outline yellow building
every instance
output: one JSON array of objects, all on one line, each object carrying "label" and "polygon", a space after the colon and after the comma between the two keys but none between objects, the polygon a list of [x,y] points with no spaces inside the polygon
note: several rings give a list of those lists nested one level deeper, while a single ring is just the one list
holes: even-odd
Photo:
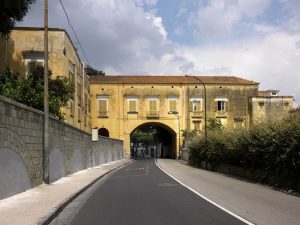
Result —
[{"label": "yellow building", "polygon": [[[204,127],[204,110],[205,100],[204,87],[199,81],[192,77],[180,76],[91,76],[91,106],[92,128],[99,128],[99,134],[124,140],[126,152],[129,153],[131,144],[130,138],[134,131],[145,126],[158,126],[165,130],[166,143],[163,147],[165,151],[164,157],[176,158],[179,152],[179,147],[178,143],[182,144],[182,139],[179,134],[181,130],[202,130]],[[248,127],[250,123],[250,98],[258,96],[258,83],[235,77],[206,76],[199,77],[204,83],[206,88],[207,110],[207,118],[215,118],[220,119],[223,125],[228,128],[241,127]]]},{"label": "yellow building", "polygon": [[288,111],[292,109],[293,105],[293,96],[282,96],[278,95],[279,91],[280,90],[269,90],[265,91],[259,91],[258,96],[253,97],[250,99],[250,103],[251,107],[250,112],[251,117],[250,119],[251,123],[253,123],[261,121],[270,118],[279,118],[286,114]]},{"label": "yellow building", "polygon": [[[91,131],[90,104],[90,89],[89,78],[85,72],[85,66],[81,61],[76,49],[68,33],[63,29],[53,28],[49,28],[49,57],[49,68],[52,72],[52,77],[61,76],[68,77],[75,85],[75,92],[73,98],[69,100],[68,106],[66,106],[63,110],[65,114],[65,121],[70,124],[85,131]],[[44,32],[43,28],[23,27],[13,29],[8,40],[0,39],[0,68],[2,71],[5,67],[6,63],[8,63],[12,69],[19,71],[21,75],[26,75],[32,71],[37,65],[44,65]]]},{"label": "yellow building", "polygon": [[[293,100],[292,96],[279,96],[276,91],[259,92],[258,88],[259,84],[255,82],[236,77],[220,76],[203,76],[199,77],[175,76],[108,76],[94,75],[89,78],[85,73],[84,66],[79,57],[75,47],[67,32],[63,29],[49,28],[49,66],[54,76],[64,76],[70,78],[75,83],[75,94],[64,109],[66,122],[88,132],[93,128],[97,128],[100,135],[118,139],[123,139],[126,152],[130,153],[133,133],[138,130],[149,127],[159,127],[161,131],[160,135],[161,139],[158,148],[161,157],[176,158],[183,143],[180,133],[184,130],[191,131],[191,130],[200,131],[204,129],[205,113],[205,97],[206,101],[207,119],[219,119],[224,127],[229,129],[243,127],[247,128],[253,123],[260,120],[284,115],[292,106]],[[42,28],[15,28],[7,41],[0,39],[0,68],[4,69],[7,62],[14,69],[19,71],[26,76],[31,70],[39,64],[43,65],[44,61],[44,33]],[[154,152],[150,152],[151,157]]]}]

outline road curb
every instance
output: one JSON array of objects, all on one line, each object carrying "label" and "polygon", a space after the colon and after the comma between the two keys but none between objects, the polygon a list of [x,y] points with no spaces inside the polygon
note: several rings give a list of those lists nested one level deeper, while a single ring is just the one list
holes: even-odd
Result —
[{"label": "road curb", "polygon": [[52,222],[54,218],[55,218],[62,212],[64,208],[68,205],[75,199],[89,188],[98,181],[105,176],[110,173],[128,164],[132,163],[135,160],[130,160],[130,161],[106,172],[98,177],[75,193],[71,195],[65,199],[59,204],[49,213],[45,216],[41,218],[37,224],[38,225],[47,225]]}]

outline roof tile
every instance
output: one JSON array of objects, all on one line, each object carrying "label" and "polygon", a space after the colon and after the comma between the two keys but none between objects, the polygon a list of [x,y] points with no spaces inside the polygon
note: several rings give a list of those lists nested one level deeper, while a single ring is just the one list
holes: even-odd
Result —
[{"label": "roof tile", "polygon": [[[148,76],[142,75],[138,76],[138,75],[134,76],[130,75],[122,76],[107,75],[103,76],[99,75],[91,75],[90,78],[91,83],[110,83],[133,84],[171,84],[191,84],[200,83],[196,79],[190,76],[189,77],[185,76]],[[241,84],[256,85],[260,83],[233,76],[194,76],[200,79],[206,84]]]}]

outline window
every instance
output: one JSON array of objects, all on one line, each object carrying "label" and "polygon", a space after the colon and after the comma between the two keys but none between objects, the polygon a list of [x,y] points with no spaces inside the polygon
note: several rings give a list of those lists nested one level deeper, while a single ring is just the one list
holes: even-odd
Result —
[{"label": "window", "polygon": [[99,96],[97,97],[98,101],[98,109],[99,117],[108,117],[108,96]]},{"label": "window", "polygon": [[155,97],[150,97],[148,98],[149,106],[149,111],[147,113],[147,117],[156,118],[160,117],[159,116],[158,105],[158,97],[153,96]]},{"label": "window", "polygon": [[129,96],[127,97],[128,103],[128,112],[131,113],[136,113],[137,111],[137,105],[138,97],[133,96]]},{"label": "window", "polygon": [[194,112],[201,112],[202,110],[202,98],[191,98],[189,104],[189,111]]},{"label": "window", "polygon": [[69,78],[70,82],[74,82],[75,67],[75,65],[71,62],[69,62]]},{"label": "window", "polygon": [[42,60],[40,61],[29,61],[27,65],[27,69],[26,73],[27,75],[31,73],[36,70],[37,67],[43,67],[44,65],[44,61]]},{"label": "window", "polygon": [[225,101],[218,101],[218,111],[225,111]]},{"label": "window", "polygon": [[78,121],[80,124],[81,120],[81,110],[78,106]]},{"label": "window", "polygon": [[44,65],[44,52],[36,51],[24,51],[23,53],[23,57],[25,61],[26,71],[26,76],[34,71],[37,67],[41,66],[42,68]]},{"label": "window", "polygon": [[261,101],[259,102],[258,103],[259,109],[262,110],[264,109],[264,103],[265,102]]},{"label": "window", "polygon": [[177,108],[178,97],[176,96],[169,96],[168,99],[169,106],[169,110],[167,111],[172,112],[176,112],[178,111]]},{"label": "window", "polygon": [[78,101],[78,105],[81,105],[82,95],[82,84],[80,79],[77,79],[77,93]]},{"label": "window", "polygon": [[201,130],[201,121],[193,121],[194,129],[195,130]]},{"label": "window", "polygon": [[229,103],[227,98],[216,98],[215,101],[215,110],[219,112],[227,112],[229,107]]},{"label": "window", "polygon": [[[71,84],[74,84],[75,81],[74,80],[75,66],[72,62],[69,62],[69,80]],[[74,93],[72,93],[71,99],[74,99]]]},{"label": "window", "polygon": [[74,115],[74,105],[73,100],[70,99],[69,103],[70,111],[70,116],[73,117]]},{"label": "window", "polygon": [[85,93],[84,96],[84,113],[87,114],[88,108],[88,100],[87,93]]},{"label": "window", "polygon": [[137,101],[135,100],[130,100],[128,101],[129,103],[129,112],[135,112],[137,111],[136,108],[137,103],[136,105]]},{"label": "window", "polygon": [[278,96],[278,91],[272,91],[271,94],[271,96]]},{"label": "window", "polygon": [[149,102],[149,110],[152,111],[157,111],[157,100],[155,99],[150,99]]}]

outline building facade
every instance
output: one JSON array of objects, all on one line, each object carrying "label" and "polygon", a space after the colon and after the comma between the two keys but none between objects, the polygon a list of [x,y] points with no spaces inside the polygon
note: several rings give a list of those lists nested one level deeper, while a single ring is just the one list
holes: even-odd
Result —
[{"label": "building facade", "polygon": [[[167,130],[173,140],[171,148],[176,149],[172,154],[173,159],[177,156],[179,151],[179,147],[182,143],[182,137],[180,140],[180,134],[182,130],[194,130],[199,131],[204,129],[205,112],[205,94],[203,84],[193,77],[181,76],[91,76],[91,110],[92,124],[93,128],[99,129],[99,134],[124,140],[125,149],[129,154],[131,145],[131,136],[134,131],[144,126],[160,126]],[[260,102],[258,98],[269,98],[260,96],[258,88],[259,84],[255,82],[236,77],[208,76],[196,77],[204,83],[206,90],[206,96],[207,118],[219,119],[224,127],[230,129],[230,128],[249,127],[256,118]],[[292,104],[284,108],[284,112],[288,111]],[[287,97],[291,103],[292,97]],[[272,100],[272,104],[277,100]],[[280,111],[281,116],[284,113]]]},{"label": "building facade", "polygon": [[[199,77],[177,76],[107,76],[95,75],[90,77],[86,75],[84,66],[70,37],[64,29],[49,28],[49,68],[52,72],[52,77],[61,76],[67,77],[75,84],[75,93],[63,110],[65,114],[65,122],[90,133],[91,128],[97,128],[100,135],[118,139],[123,139],[126,152],[129,153],[132,146],[132,134],[139,129],[147,127],[159,127],[164,140],[160,144],[160,155],[165,157],[176,158],[183,143],[181,136],[182,131],[200,131],[204,129],[205,113],[205,104],[207,113],[207,119],[218,119],[226,129],[247,127],[256,122],[264,119],[280,117],[286,114],[293,106],[293,98],[289,96],[278,96],[277,90],[259,91],[259,84],[255,82],[236,77],[220,76],[203,76]],[[8,39],[0,39],[0,49],[6,49],[0,52],[0,69],[4,69],[7,63],[12,69],[17,70],[26,77],[36,66],[44,64],[44,30],[40,28],[15,28]]]},{"label": "building facade", "polygon": [[290,110],[292,109],[293,105],[293,96],[281,96],[278,94],[280,90],[269,90],[265,91],[259,91],[258,96],[252,97],[250,100],[250,107],[251,105],[250,112],[250,121],[251,123],[255,123],[270,118],[279,118],[279,119],[284,115]]},{"label": "building facade", "polygon": [[[65,114],[65,121],[70,124],[76,127],[89,132],[91,131],[90,104],[90,88],[89,78],[85,72],[85,66],[81,61],[76,49],[68,33],[63,29],[53,28],[49,28],[49,57],[48,66],[52,73],[52,78],[59,76],[68,77],[74,84],[75,88],[75,92],[73,96],[69,101],[67,106],[62,109]],[[38,65],[44,66],[44,32],[43,28],[20,27],[13,29],[8,39],[0,38],[0,49],[5,50],[0,52],[0,69],[3,70],[8,63],[11,69],[19,71],[21,75],[26,76]]]}]

